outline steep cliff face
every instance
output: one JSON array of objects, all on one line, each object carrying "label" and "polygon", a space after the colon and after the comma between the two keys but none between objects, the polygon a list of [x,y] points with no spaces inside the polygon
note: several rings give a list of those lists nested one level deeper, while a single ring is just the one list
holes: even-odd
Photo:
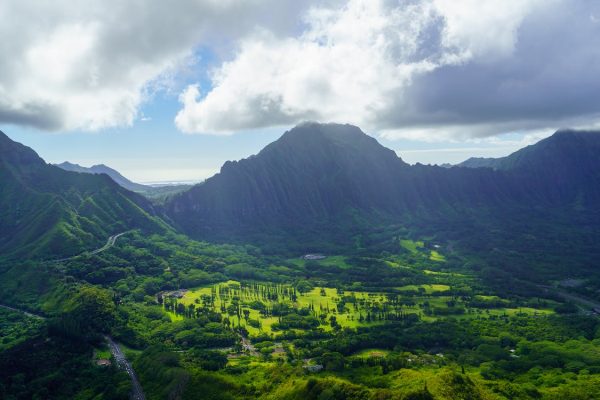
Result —
[{"label": "steep cliff face", "polygon": [[591,207],[600,201],[600,132],[588,131],[560,130],[550,137],[535,144],[522,149],[506,157],[494,159],[470,159],[458,165],[471,168],[489,168],[499,171],[506,171],[514,182],[534,194],[535,199],[542,204],[558,204],[567,205],[576,201],[581,206]]},{"label": "steep cliff face", "polygon": [[434,209],[441,214],[453,209],[498,201],[504,196],[502,184],[483,189],[479,184],[494,175],[499,182],[505,179],[503,175],[489,171],[470,170],[458,171],[426,166],[408,166],[391,150],[386,148],[356,127],[348,125],[307,123],[294,128],[256,155],[240,161],[225,163],[219,174],[175,197],[166,206],[167,215],[183,230],[195,236],[225,235],[251,231],[255,228],[304,228],[351,218],[368,221],[374,218],[393,219],[411,217]]},{"label": "steep cliff face", "polygon": [[551,137],[502,159],[495,159],[487,163],[489,168],[444,168],[420,165],[411,166],[405,163],[391,150],[386,148],[356,127],[348,125],[307,123],[294,128],[256,155],[240,161],[225,163],[219,174],[173,198],[166,205],[166,214],[186,233],[203,238],[233,238],[260,231],[288,231],[294,229],[320,229],[343,230],[363,224],[400,223],[456,222],[460,219],[501,219],[511,215],[526,216],[530,209],[546,207],[545,213],[557,209],[591,208],[599,200],[600,134],[591,132],[560,131]]}]

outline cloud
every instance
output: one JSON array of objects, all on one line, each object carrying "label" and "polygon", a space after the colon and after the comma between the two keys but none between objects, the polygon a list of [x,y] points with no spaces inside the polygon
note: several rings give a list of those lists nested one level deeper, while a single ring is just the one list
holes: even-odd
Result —
[{"label": "cloud", "polygon": [[[160,89],[185,80],[187,86],[180,94],[181,108],[174,121],[178,129],[188,133],[225,134],[277,126],[289,126],[304,120],[351,122],[388,138],[406,137],[439,140],[489,136],[507,132],[529,131],[566,126],[589,126],[598,121],[600,50],[594,39],[600,37],[600,4],[593,0],[502,0],[319,0],[185,0],[147,4],[138,0],[66,1],[5,0],[0,3],[0,50],[4,56],[0,66],[0,123],[27,125],[46,130],[96,130],[129,125],[144,118],[140,107]],[[198,48],[209,48],[216,60],[210,73],[211,85],[192,83],[188,66],[196,61]]]},{"label": "cloud", "polygon": [[600,51],[593,38],[600,37],[600,27],[591,16],[600,14],[600,5],[590,0],[573,3],[562,0],[509,0],[504,2],[473,0],[432,0],[414,1],[350,0],[341,7],[314,7],[305,12],[305,30],[298,36],[284,36],[265,31],[244,37],[233,57],[212,72],[212,89],[202,93],[192,84],[181,97],[182,108],[175,120],[180,130],[191,133],[229,134],[244,129],[293,124],[305,119],[354,123],[390,138],[405,137],[446,140],[450,138],[482,137],[504,133],[591,124],[598,119]]},{"label": "cloud", "polygon": [[135,0],[65,1],[42,2],[34,0],[5,0],[0,3],[0,52],[4,55],[0,67],[0,122],[27,125],[49,130],[70,129],[97,130],[115,126],[130,125],[138,116],[140,105],[151,95],[153,88],[166,76],[177,73],[178,68],[192,57],[197,46],[208,42],[227,50],[227,44],[243,36],[259,24],[278,34],[284,34],[295,29],[296,16],[305,5],[306,1],[299,1],[284,7],[283,2],[272,0],[195,0],[147,3]]},{"label": "cloud", "polygon": [[175,121],[178,127],[185,132],[227,134],[242,129],[291,124],[305,119],[328,120],[362,123],[375,119],[389,103],[389,96],[406,86],[415,72],[429,70],[435,66],[426,57],[399,65],[396,59],[413,57],[417,51],[421,33],[435,16],[430,5],[425,3],[408,5],[402,9],[390,8],[378,1],[351,1],[340,9],[312,8],[306,17],[307,29],[298,37],[279,37],[264,31],[243,40],[233,60],[222,65],[212,75],[213,88],[202,98],[196,85],[189,86],[180,98],[183,106]]}]

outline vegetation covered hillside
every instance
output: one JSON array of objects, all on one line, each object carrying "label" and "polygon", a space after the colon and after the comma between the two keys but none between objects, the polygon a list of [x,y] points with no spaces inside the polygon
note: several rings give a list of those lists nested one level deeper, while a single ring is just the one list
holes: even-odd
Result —
[{"label": "vegetation covered hillside", "polygon": [[37,258],[59,258],[100,247],[109,236],[134,228],[140,228],[156,231],[166,226],[155,217],[155,211],[149,202],[142,197],[122,188],[105,175],[93,175],[68,172],[46,163],[31,149],[13,141],[0,132],[0,253],[2,258],[22,256]]},{"label": "vegetation covered hillside", "polygon": [[[45,164],[32,150],[3,138],[2,147],[2,245],[10,250],[0,266],[0,398],[125,399],[133,395],[148,399],[419,399],[454,400],[521,399],[525,400],[592,399],[600,397],[600,328],[597,312],[600,307],[598,225],[593,208],[596,152],[581,153],[570,169],[548,168],[548,177],[527,160],[528,167],[505,170],[410,166],[352,126],[304,126],[292,131],[254,157],[224,166],[222,173],[166,204],[166,212],[177,226],[198,237],[218,238],[222,243],[195,240],[162,223],[148,203],[103,175],[71,173]],[[544,185],[566,170],[584,177],[556,188]],[[127,232],[98,252],[91,251],[117,232]],[[537,149],[526,158],[537,159]],[[40,222],[38,215],[54,217]]]},{"label": "vegetation covered hillside", "polygon": [[527,279],[540,275],[537,267],[523,267],[523,256],[549,271],[588,273],[593,270],[592,261],[600,256],[600,249],[595,244],[600,238],[600,212],[596,206],[600,200],[600,132],[559,131],[551,137],[500,160],[507,168],[444,168],[419,164],[411,166],[356,127],[347,125],[307,123],[294,128],[256,155],[240,161],[226,163],[219,174],[168,200],[164,211],[175,226],[194,238],[230,242],[251,242],[272,253],[356,249],[378,240],[382,231],[393,232],[404,227],[417,237],[430,236],[441,242],[451,242],[467,251],[495,261],[503,269]]}]

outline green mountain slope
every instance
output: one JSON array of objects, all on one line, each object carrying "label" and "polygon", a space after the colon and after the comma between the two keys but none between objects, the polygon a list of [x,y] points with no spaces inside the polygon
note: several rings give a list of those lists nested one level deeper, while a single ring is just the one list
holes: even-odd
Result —
[{"label": "green mountain slope", "polygon": [[35,258],[73,255],[103,243],[109,235],[134,228],[160,230],[165,225],[157,218],[151,204],[141,196],[128,191],[115,183],[108,176],[73,173],[45,163],[33,150],[11,140],[0,131],[0,253],[4,257],[26,256]]},{"label": "green mountain slope", "polygon": [[[503,169],[443,167],[405,164],[396,154],[353,126],[311,123],[296,127],[252,157],[236,162],[226,162],[218,174],[188,191],[175,196],[165,203],[164,212],[176,227],[195,238],[224,241],[250,242],[272,246],[273,251],[284,249],[324,251],[334,242],[344,246],[360,246],[359,242],[383,236],[373,232],[403,227],[417,235],[462,242],[470,251],[480,254],[504,253],[527,251],[537,257],[544,257],[559,268],[570,268],[572,261],[581,267],[600,254],[594,238],[600,238],[600,194],[598,133],[559,132],[552,137],[512,155],[505,162],[514,165]],[[554,263],[562,253],[572,255],[567,263]]]},{"label": "green mountain slope", "polygon": [[600,200],[600,132],[588,131],[560,130],[553,135],[533,145],[528,146],[506,157],[494,159],[470,159],[458,165],[463,167],[476,168],[486,167],[499,171],[506,171],[514,181],[536,192],[543,203],[575,204],[579,206],[592,207]]}]

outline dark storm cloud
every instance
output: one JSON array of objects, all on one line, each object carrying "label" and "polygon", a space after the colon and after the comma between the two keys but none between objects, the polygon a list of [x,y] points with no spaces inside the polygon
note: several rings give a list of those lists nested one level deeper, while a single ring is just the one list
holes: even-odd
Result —
[{"label": "dark storm cloud", "polygon": [[13,108],[9,105],[4,105],[0,104],[0,123],[5,123],[32,127],[44,130],[56,130],[60,128],[62,124],[60,111],[53,106],[48,104],[38,104],[32,103],[22,105],[18,108]]},{"label": "dark storm cloud", "polygon": [[474,58],[463,64],[443,66],[429,73],[417,76],[404,96],[409,106],[401,112],[391,114],[386,122],[388,128],[425,126],[464,125],[466,130],[471,125],[489,125],[483,130],[473,129],[473,135],[488,135],[501,132],[509,127],[528,129],[543,128],[573,123],[594,123],[600,110],[600,14],[600,3],[591,1],[563,2],[539,9],[525,18],[520,26],[513,52],[492,62],[485,59]]}]

